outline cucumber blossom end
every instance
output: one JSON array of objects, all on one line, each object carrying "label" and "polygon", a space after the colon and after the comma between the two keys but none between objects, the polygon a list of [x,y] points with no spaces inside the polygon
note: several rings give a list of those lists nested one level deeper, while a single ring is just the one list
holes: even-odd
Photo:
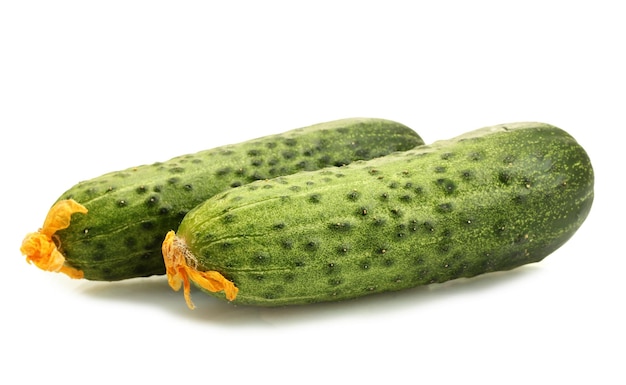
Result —
[{"label": "cucumber blossom end", "polygon": [[81,279],[84,275],[82,271],[66,265],[64,256],[58,249],[55,239],[55,233],[59,230],[67,228],[70,224],[71,216],[76,213],[85,214],[89,211],[84,206],[71,199],[67,200],[62,200],[53,205],[46,217],[43,227],[36,232],[27,234],[21,246],[20,250],[26,257],[27,262],[35,265],[45,271],[63,273],[74,279]]},{"label": "cucumber blossom end", "polygon": [[176,236],[174,231],[169,231],[163,243],[162,249],[169,285],[174,290],[178,292],[183,285],[185,299],[188,307],[193,310],[195,307],[190,297],[190,280],[209,292],[218,292],[223,291],[227,299],[231,301],[235,299],[237,295],[238,289],[234,284],[217,271],[198,271],[192,266],[197,266],[197,262],[186,246],[185,241]]}]

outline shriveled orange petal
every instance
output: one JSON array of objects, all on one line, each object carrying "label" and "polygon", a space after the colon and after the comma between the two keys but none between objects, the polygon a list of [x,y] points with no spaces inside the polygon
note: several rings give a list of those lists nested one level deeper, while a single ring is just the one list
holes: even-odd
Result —
[{"label": "shriveled orange petal", "polygon": [[71,219],[71,215],[75,213],[87,213],[87,209],[83,206],[73,200],[63,200],[56,203],[50,210],[44,222],[44,225],[37,233],[28,233],[22,243],[20,250],[26,257],[27,263],[32,263],[41,269],[47,271],[64,273],[70,277],[76,279],[83,278],[83,272],[74,268],[64,265],[66,259],[58,249],[52,238],[57,231],[68,227]]},{"label": "shriveled orange petal", "polygon": [[188,280],[188,277],[184,267],[185,265],[183,253],[181,252],[179,248],[175,247],[174,242],[176,239],[175,231],[169,231],[166,235],[165,239],[162,245],[162,252],[164,260],[168,282],[171,288],[176,291],[180,290],[183,281]]},{"label": "shriveled orange petal", "polygon": [[62,200],[56,203],[50,210],[45,219],[43,227],[40,231],[50,237],[59,230],[69,227],[72,214],[77,213],[87,214],[88,210],[84,206],[71,199],[66,200]]},{"label": "shriveled orange petal", "polygon": [[42,270],[51,271],[59,271],[63,265],[64,261],[63,257],[58,255],[55,244],[50,241],[50,237],[40,232],[28,234],[24,240],[21,247],[21,252],[27,256],[27,261],[34,264]]},{"label": "shriveled orange petal", "polygon": [[231,301],[235,299],[238,292],[238,288],[232,282],[228,280],[222,275],[219,272],[213,271],[200,272],[190,268],[188,268],[188,272],[193,282],[206,289],[212,292],[224,291],[227,299]]},{"label": "shriveled orange petal", "polygon": [[228,280],[220,273],[216,271],[199,271],[189,265],[188,260],[193,260],[195,259],[183,241],[175,235],[174,231],[169,231],[162,245],[162,249],[169,285],[177,292],[183,285],[184,295],[187,305],[191,309],[196,308],[190,297],[190,282],[193,282],[205,290],[212,292],[224,291],[227,299],[231,301],[237,297],[238,289],[234,283]]}]

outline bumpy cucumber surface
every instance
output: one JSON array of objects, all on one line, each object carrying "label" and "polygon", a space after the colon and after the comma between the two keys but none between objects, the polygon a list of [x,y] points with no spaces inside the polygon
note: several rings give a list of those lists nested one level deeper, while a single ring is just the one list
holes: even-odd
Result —
[{"label": "bumpy cucumber surface", "polygon": [[184,215],[197,204],[226,189],[243,185],[250,182],[297,172],[347,164],[356,160],[368,159],[412,148],[424,143],[414,131],[399,123],[383,119],[355,118],[323,123],[245,142],[178,157],[165,162],[145,165],[111,173],[79,183],[61,195],[60,200],[72,199],[88,209],[86,214],[73,214],[68,228],[56,232],[54,239],[58,249],[65,258],[65,265],[83,272],[86,279],[111,281],[166,273],[161,252],[161,243],[167,231],[177,228]]},{"label": "bumpy cucumber surface", "polygon": [[[328,169],[298,174],[250,184],[243,188],[220,193],[189,212],[179,227],[177,238],[187,258],[200,271],[217,271],[239,289],[233,303],[274,306],[340,300],[509,269],[541,260],[567,241],[584,221],[592,205],[594,176],[591,163],[584,149],[565,131],[543,123],[516,123],[479,129],[456,138],[377,159],[355,163],[340,169]],[[224,298],[224,292],[209,293]]]}]

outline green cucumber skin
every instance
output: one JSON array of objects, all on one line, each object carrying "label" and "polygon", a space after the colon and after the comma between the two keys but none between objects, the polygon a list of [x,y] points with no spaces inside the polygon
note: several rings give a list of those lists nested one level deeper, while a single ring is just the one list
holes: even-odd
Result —
[{"label": "green cucumber skin", "polygon": [[[354,163],[341,169],[325,169],[253,183],[243,188],[219,194],[192,210],[182,221],[177,234],[197,260],[199,270],[216,270],[240,288],[235,304],[272,306],[343,300],[379,292],[392,291],[513,268],[542,260],[570,238],[584,221],[592,205],[594,176],[590,161],[584,149],[564,130],[542,123],[515,123],[480,129],[453,139],[368,161]],[[224,293],[208,293],[223,299]]]},{"label": "green cucumber skin", "polygon": [[184,215],[195,206],[219,192],[257,180],[327,167],[344,165],[356,160],[367,159],[409,149],[424,144],[419,135],[406,126],[390,120],[370,118],[350,118],[323,123],[278,134],[174,158],[166,162],[145,165],[107,174],[78,184],[62,194],[59,200],[72,198],[90,210],[86,215],[74,214],[69,228],[56,232],[58,246],[66,259],[66,264],[83,271],[85,280],[113,281],[137,277],[166,274],[160,245],[166,233],[177,228]]}]

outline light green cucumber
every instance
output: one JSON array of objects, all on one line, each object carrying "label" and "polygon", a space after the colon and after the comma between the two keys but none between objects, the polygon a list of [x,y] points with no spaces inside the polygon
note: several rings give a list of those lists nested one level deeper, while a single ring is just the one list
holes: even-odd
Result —
[{"label": "light green cucumber", "polygon": [[[594,177],[592,166],[584,149],[565,131],[544,123],[515,123],[480,129],[455,138],[369,161],[357,162],[340,169],[326,169],[257,182],[218,194],[189,212],[180,225],[174,243],[179,253],[195,271],[219,273],[237,289],[232,303],[271,306],[342,300],[379,292],[392,291],[513,268],[542,260],[566,242],[583,223],[592,205]],[[224,291],[210,294],[224,298]]]},{"label": "light green cucumber", "polygon": [[[50,237],[64,259],[62,268],[71,270],[77,278],[111,281],[166,273],[161,252],[161,243],[168,230],[176,229],[185,214],[195,206],[219,192],[255,181],[310,170],[343,165],[362,159],[369,159],[404,150],[423,144],[422,139],[411,129],[399,123],[383,119],[365,118],[351,118],[319,124],[274,135],[178,157],[165,162],[131,168],[106,174],[77,184],[62,194],[57,203],[70,199],[85,207],[88,212],[72,214],[69,227],[57,231]],[[56,271],[64,271],[44,257],[41,250],[49,245],[40,246],[31,239],[21,248],[37,266]]]}]

